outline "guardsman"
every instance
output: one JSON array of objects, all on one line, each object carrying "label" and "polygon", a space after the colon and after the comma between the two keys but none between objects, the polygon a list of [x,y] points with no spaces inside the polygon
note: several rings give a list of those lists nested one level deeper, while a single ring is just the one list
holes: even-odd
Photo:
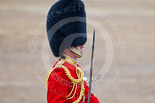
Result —
[{"label": "guardsman", "polygon": [[[47,103],[87,103],[88,99],[88,94],[89,88],[86,83],[85,78],[84,72],[83,70],[78,64],[77,58],[80,58],[82,55],[82,50],[87,40],[86,21],[86,16],[84,4],[81,0],[60,0],[54,4],[50,9],[48,13],[47,20],[47,33],[50,47],[51,47],[52,52],[55,57],[59,57],[59,59],[55,64],[52,69],[48,71],[46,79],[47,87]],[[95,97],[93,93],[91,93],[91,103],[99,103],[98,99]]]}]

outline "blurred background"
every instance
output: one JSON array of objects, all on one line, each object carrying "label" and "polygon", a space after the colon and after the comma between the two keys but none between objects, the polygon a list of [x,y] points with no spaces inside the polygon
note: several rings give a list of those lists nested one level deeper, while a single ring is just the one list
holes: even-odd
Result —
[{"label": "blurred background", "polygon": [[[87,18],[88,41],[85,46],[83,57],[79,59],[79,65],[81,65],[86,72],[86,76],[89,78],[90,59],[92,36],[93,30],[96,29],[95,60],[93,74],[93,80],[92,91],[98,98],[101,103],[155,103],[155,39],[155,0],[83,0],[86,6]],[[51,69],[53,64],[59,59],[52,56],[48,43],[46,33],[46,18],[48,11],[53,3],[58,0],[0,0],[0,71],[0,103],[46,103],[46,90],[45,79],[47,71]]]}]

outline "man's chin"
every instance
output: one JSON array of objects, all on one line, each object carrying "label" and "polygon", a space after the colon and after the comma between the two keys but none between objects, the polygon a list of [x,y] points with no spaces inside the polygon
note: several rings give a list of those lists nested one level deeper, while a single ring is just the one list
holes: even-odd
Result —
[{"label": "man's chin", "polygon": [[77,55],[76,53],[77,57],[77,58],[81,58],[83,55],[82,51],[81,53],[80,51],[81,55]]}]

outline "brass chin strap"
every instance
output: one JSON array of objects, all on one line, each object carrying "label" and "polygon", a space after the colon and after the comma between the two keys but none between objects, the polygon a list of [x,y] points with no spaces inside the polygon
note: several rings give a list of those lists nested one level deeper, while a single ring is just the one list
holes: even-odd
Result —
[{"label": "brass chin strap", "polygon": [[73,47],[71,47],[70,50],[81,57],[82,55],[82,53],[77,50]]}]

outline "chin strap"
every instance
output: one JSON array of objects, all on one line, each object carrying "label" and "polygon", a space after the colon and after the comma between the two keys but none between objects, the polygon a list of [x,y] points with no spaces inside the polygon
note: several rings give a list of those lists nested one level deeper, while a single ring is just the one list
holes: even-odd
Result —
[{"label": "chin strap", "polygon": [[82,53],[77,50],[73,47],[71,47],[70,50],[81,57],[82,55]]}]

